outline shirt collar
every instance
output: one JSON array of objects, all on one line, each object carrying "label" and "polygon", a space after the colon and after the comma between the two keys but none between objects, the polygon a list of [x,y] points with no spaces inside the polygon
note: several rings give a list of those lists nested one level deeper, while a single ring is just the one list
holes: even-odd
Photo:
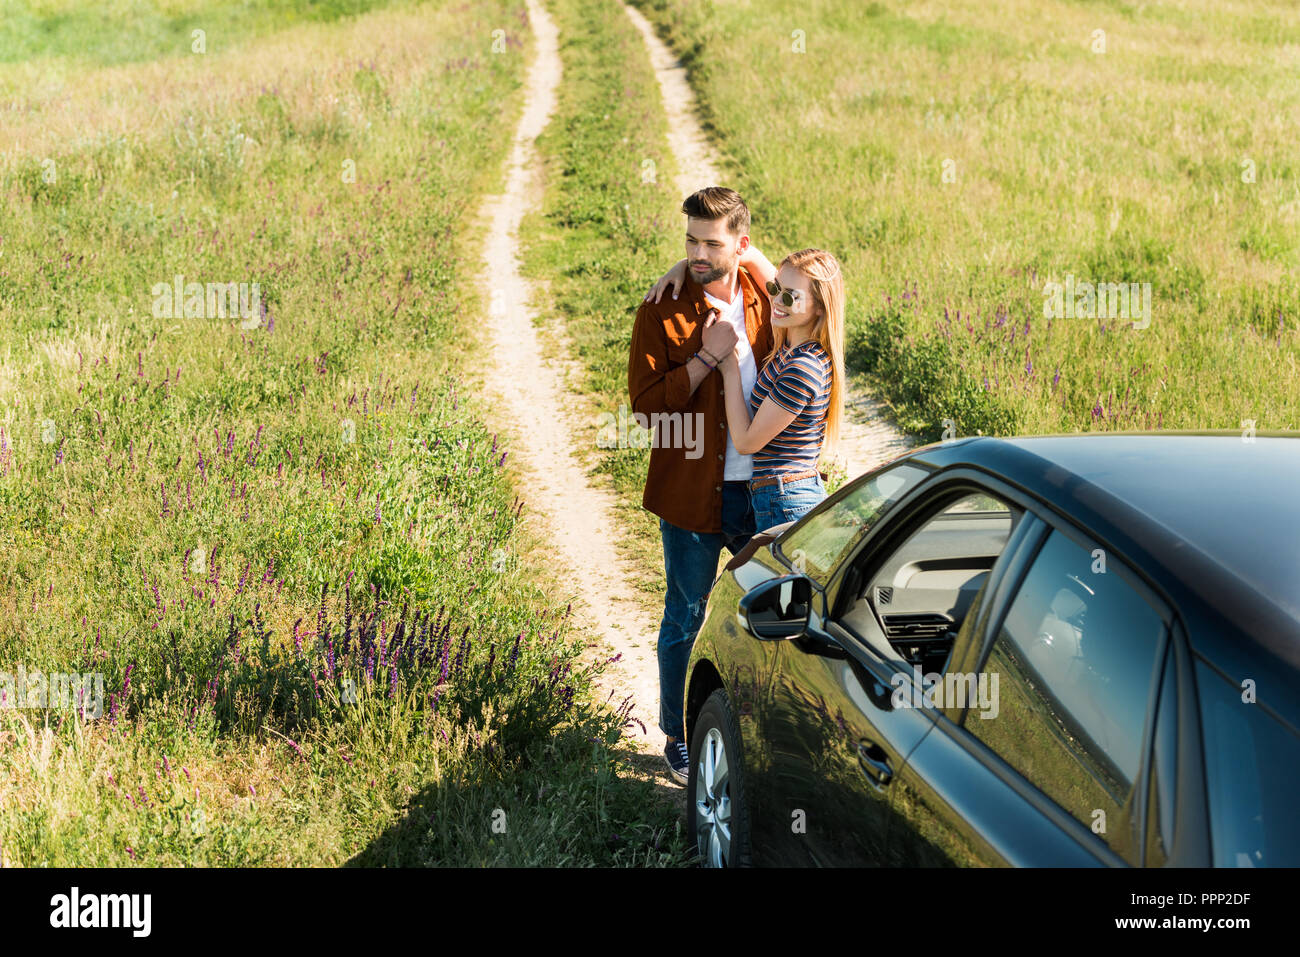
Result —
[{"label": "shirt collar", "polygon": [[[729,304],[730,308],[736,308],[739,302],[742,312],[750,307],[757,299],[758,293],[755,285],[743,268],[739,270],[738,281],[739,290],[737,297]],[[703,317],[711,307],[708,300],[708,295],[701,284],[693,280],[689,280],[692,289],[694,306],[698,317]]]}]

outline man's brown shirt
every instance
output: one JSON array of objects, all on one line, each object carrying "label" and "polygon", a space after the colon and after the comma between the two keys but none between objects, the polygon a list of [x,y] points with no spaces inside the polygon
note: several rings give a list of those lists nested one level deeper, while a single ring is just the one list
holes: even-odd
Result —
[{"label": "man's brown shirt", "polygon": [[[630,345],[628,383],[633,413],[643,415],[654,436],[642,506],[673,525],[695,532],[717,533],[721,531],[722,490],[727,440],[727,426],[722,373],[717,369],[709,372],[692,395],[687,364],[702,344],[702,332],[709,310],[701,284],[689,277],[677,300],[666,295],[659,303],[643,302],[638,309]],[[743,267],[739,271],[747,336],[759,370],[773,346],[769,300]],[[683,436],[690,436],[695,449],[685,447]],[[684,417],[697,415],[688,426]],[[691,458],[699,448],[704,454]]]}]

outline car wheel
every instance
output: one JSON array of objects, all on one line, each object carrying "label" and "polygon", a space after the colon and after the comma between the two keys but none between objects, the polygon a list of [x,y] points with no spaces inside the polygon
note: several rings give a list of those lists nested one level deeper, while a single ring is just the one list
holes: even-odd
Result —
[{"label": "car wheel", "polygon": [[739,727],[724,690],[718,688],[707,699],[696,718],[689,751],[690,760],[687,787],[689,810],[688,838],[697,850],[705,867],[746,867],[751,865],[750,826],[745,775],[741,757]]}]

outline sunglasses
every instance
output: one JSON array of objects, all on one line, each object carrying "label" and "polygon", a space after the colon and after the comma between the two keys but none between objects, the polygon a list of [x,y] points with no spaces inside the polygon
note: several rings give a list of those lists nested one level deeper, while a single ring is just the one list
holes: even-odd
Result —
[{"label": "sunglasses", "polygon": [[766,288],[774,302],[779,303],[794,312],[801,313],[805,311],[805,296],[803,290],[783,288],[776,280],[771,280],[766,283]]}]

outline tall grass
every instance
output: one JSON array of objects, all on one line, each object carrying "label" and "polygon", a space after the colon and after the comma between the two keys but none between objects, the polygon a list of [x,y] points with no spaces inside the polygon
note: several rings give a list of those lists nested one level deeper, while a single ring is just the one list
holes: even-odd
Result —
[{"label": "tall grass", "polygon": [[[684,860],[672,811],[646,799],[651,786],[622,772],[620,750],[627,709],[597,700],[583,635],[573,630],[553,574],[532,558],[504,447],[490,431],[471,375],[482,311],[468,216],[495,180],[509,142],[529,30],[522,2],[404,5],[334,22],[297,25],[284,4],[236,49],[102,68],[42,47],[70,77],[67,87],[32,84],[26,63],[0,67],[0,99],[9,103],[0,187],[0,671],[102,673],[106,700],[98,720],[73,708],[0,709],[0,861],[8,865],[675,863]],[[259,283],[261,308],[236,316],[161,314],[155,286],[184,282]],[[90,6],[69,6],[70,19],[98,16]],[[493,30],[505,29],[503,51],[493,54]],[[145,6],[142,30],[164,9]]]},{"label": "tall grass", "polygon": [[[871,373],[908,428],[934,440],[950,418],[958,434],[1161,428],[1238,428],[1248,418],[1264,429],[1300,426],[1297,354],[1300,180],[1291,133],[1300,121],[1300,10],[1288,3],[1082,4],[1063,0],[921,3],[779,0],[759,5],[688,0],[634,0],[685,61],[709,126],[727,157],[729,181],[752,205],[754,242],[777,254],[811,245],[834,250],[846,267],[851,367]],[[1152,284],[1150,326],[1112,315],[1070,319],[1044,316],[1045,284],[1066,279]]]},{"label": "tall grass", "polygon": [[202,46],[212,52],[227,49],[270,32],[308,22],[329,22],[388,6],[405,5],[401,0],[312,0],[308,4],[292,0],[246,0],[237,5],[194,0],[170,0],[166,3],[121,3],[89,4],[73,0],[0,0],[0,63],[37,62],[44,68],[54,64],[102,65],[140,62],[191,51],[196,45],[195,30],[204,32]]}]

